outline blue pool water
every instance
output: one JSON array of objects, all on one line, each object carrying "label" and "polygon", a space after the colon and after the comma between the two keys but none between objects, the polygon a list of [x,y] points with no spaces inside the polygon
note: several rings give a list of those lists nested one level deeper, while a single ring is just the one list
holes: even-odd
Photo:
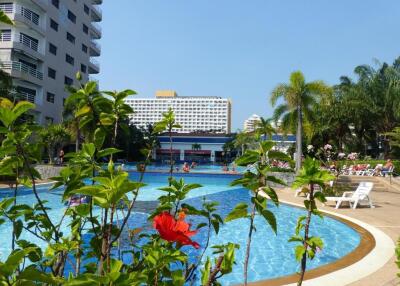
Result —
[{"label": "blue pool water", "polygon": [[[296,244],[287,242],[294,231],[297,218],[305,212],[301,209],[282,204],[278,207],[269,206],[276,216],[278,223],[278,236],[274,234],[261,217],[257,216],[255,222],[257,231],[253,235],[249,268],[249,281],[257,281],[292,274],[299,270],[298,264],[294,259],[293,249]],[[200,208],[203,200],[216,201],[220,203],[218,211],[224,218],[238,202],[250,202],[250,194],[246,189],[228,186],[234,177],[226,175],[215,175],[185,174],[183,179],[188,183],[201,183],[203,187],[192,191],[185,202]],[[356,248],[361,240],[358,233],[346,225],[327,216],[325,219],[314,218],[310,234],[317,233],[324,239],[325,247],[316,257],[313,261],[309,262],[309,268],[314,268],[334,261],[346,255]],[[245,218],[224,224],[221,228],[219,235],[211,237],[211,245],[221,244],[229,242],[239,243],[241,247],[236,253],[236,263],[232,273],[222,278],[221,285],[231,285],[241,283],[243,279],[243,264],[248,228],[248,222]],[[130,228],[143,227],[148,230],[152,229],[151,222],[147,222],[148,215],[155,206],[157,197],[162,193],[156,189],[166,185],[168,175],[163,174],[154,174],[146,173],[144,180],[149,185],[142,189],[138,199],[137,208],[128,223]],[[60,202],[62,190],[48,192],[48,187],[44,186],[39,188],[41,198],[48,201],[48,207],[52,208],[49,216],[56,221],[60,219],[65,209],[64,205]],[[7,223],[0,226],[0,232],[3,238],[3,242],[0,246],[0,259],[4,260],[10,251],[11,225]],[[25,189],[19,192],[18,203],[25,203],[30,205],[36,202],[31,190]],[[192,238],[201,245],[205,244],[206,235],[205,229]],[[194,259],[198,253],[194,248],[187,246],[182,249]],[[23,238],[43,246],[39,240],[31,235],[24,233]],[[12,190],[0,190],[0,198],[11,196]],[[200,222],[198,218],[190,217],[186,218],[195,226]],[[207,255],[212,255],[212,251],[208,248]],[[138,174],[132,173],[131,175],[134,179]]]},{"label": "blue pool water", "polygon": [[[214,164],[199,164],[199,165],[192,169],[190,169],[190,173],[223,173],[223,167],[222,165]],[[165,172],[169,172],[170,166],[166,164],[153,164],[147,166],[145,170],[152,171]],[[128,164],[124,164],[124,170],[131,171],[136,171],[137,167],[135,163],[126,163]],[[246,171],[246,167],[237,166],[235,170],[239,173]],[[174,167],[174,172],[176,172],[176,168],[178,168],[180,172],[182,172],[183,164],[176,164]],[[231,170],[231,166],[229,166],[229,170]]]}]

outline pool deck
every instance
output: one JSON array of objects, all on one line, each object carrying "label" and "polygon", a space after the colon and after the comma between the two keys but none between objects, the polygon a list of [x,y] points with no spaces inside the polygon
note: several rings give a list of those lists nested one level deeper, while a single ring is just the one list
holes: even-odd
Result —
[{"label": "pool deck", "polygon": [[[363,222],[371,226],[376,228],[384,233],[396,243],[400,236],[400,188],[393,184],[393,187],[386,191],[376,192],[372,191],[371,196],[375,208],[371,209],[368,207],[362,207],[355,210],[345,206],[336,210],[334,203],[330,203],[325,206],[319,204],[319,208],[324,211],[346,216]],[[346,285],[357,286],[392,286],[400,284],[400,279],[396,278],[396,274],[400,271],[395,264],[394,248],[393,251],[393,256],[384,266],[371,274],[354,282]],[[302,204],[304,199],[303,197],[294,197],[294,191],[288,188],[277,191],[280,200],[297,204]],[[344,285],[339,283],[335,285]],[[266,283],[262,285],[271,285]]]}]

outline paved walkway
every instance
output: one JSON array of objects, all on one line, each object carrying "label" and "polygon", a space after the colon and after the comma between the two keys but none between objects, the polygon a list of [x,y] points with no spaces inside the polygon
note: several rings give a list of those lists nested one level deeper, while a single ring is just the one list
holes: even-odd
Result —
[{"label": "paved walkway", "polygon": [[[334,203],[330,203],[326,206],[318,206],[323,210],[331,211],[361,220],[383,231],[396,242],[400,237],[400,189],[394,186],[387,191],[376,192],[372,191],[371,195],[375,208],[371,209],[368,207],[357,208],[356,210],[350,209],[346,206],[335,211],[335,207]],[[372,274],[354,283],[350,284],[352,286],[386,286],[399,285],[400,279],[396,278],[396,273],[400,271],[395,264],[394,249],[393,252],[393,257],[384,267]],[[294,191],[290,189],[285,189],[278,191],[279,199],[300,204],[305,199],[302,197],[294,197]]]}]

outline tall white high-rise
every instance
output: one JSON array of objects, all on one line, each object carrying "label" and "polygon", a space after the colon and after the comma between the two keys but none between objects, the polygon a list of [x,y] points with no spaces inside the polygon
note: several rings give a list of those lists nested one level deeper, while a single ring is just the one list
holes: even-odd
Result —
[{"label": "tall white high-rise", "polygon": [[226,134],[231,133],[231,100],[219,97],[185,97],[177,96],[176,91],[156,91],[156,98],[140,98],[130,97],[124,101],[131,106],[135,112],[129,116],[132,123],[139,127],[145,127],[149,124],[153,124],[162,119],[162,113],[168,111],[169,107],[175,112],[176,120],[183,128],[173,130],[180,133],[203,132]]},{"label": "tall white high-rise", "polygon": [[33,114],[38,122],[42,124],[61,121],[64,101],[68,95],[65,90],[65,86],[74,84],[76,72],[80,71],[84,82],[89,80],[89,75],[99,73],[99,65],[93,57],[99,57],[101,52],[100,47],[96,40],[100,39],[102,34],[100,26],[96,22],[102,21],[102,13],[99,7],[103,0],[0,0],[0,7],[15,23],[14,27],[0,23],[0,55],[1,69],[11,75],[19,98],[30,101],[36,104],[36,109]]},{"label": "tall white high-rise", "polygon": [[261,121],[261,117],[255,114],[249,117],[249,118],[245,120],[244,125],[244,131],[247,132],[251,132],[255,131],[256,128],[258,123]]}]

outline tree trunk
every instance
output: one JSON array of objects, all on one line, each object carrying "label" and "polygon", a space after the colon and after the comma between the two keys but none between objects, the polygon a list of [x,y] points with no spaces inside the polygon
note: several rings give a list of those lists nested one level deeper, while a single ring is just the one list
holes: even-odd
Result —
[{"label": "tree trunk", "polygon": [[244,286],[247,286],[248,270],[248,265],[250,254],[250,250],[252,235],[253,230],[254,226],[255,208],[255,202],[253,205],[252,212],[250,216],[250,226],[249,230],[247,243],[246,247],[246,251],[244,265]]},{"label": "tree trunk", "polygon": [[296,163],[295,168],[296,166],[296,171],[298,174],[301,168],[302,160],[302,113],[301,106],[299,105],[297,106],[298,120],[297,124],[296,141]]},{"label": "tree trunk", "polygon": [[303,245],[305,249],[301,262],[301,269],[300,278],[298,282],[297,286],[301,286],[304,279],[305,271],[306,271],[307,255],[308,245],[306,242],[309,238],[309,229],[311,220],[312,212],[312,203],[314,200],[314,186],[312,183],[310,186],[310,197],[309,201],[310,201],[309,207],[307,211],[307,215],[305,227],[304,232],[304,243]]}]

